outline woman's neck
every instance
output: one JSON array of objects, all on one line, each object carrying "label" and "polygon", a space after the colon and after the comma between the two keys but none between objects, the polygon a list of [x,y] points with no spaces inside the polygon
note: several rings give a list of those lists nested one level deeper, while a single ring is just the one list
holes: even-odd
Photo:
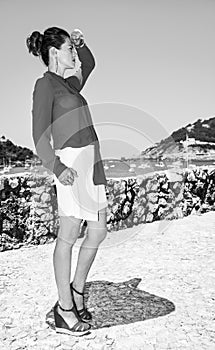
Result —
[{"label": "woman's neck", "polygon": [[52,72],[62,77],[63,79],[64,77],[64,75],[65,69],[60,69],[58,68],[57,72],[55,67],[53,67],[49,66],[48,69],[48,71]]}]

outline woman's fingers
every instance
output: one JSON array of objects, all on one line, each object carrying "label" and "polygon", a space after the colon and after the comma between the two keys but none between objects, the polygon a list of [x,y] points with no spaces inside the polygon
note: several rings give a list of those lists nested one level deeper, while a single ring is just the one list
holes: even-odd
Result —
[{"label": "woman's fingers", "polygon": [[77,171],[76,170],[72,168],[68,168],[69,172],[68,171],[67,179],[65,181],[67,185],[73,185],[75,178],[76,177],[78,177]]},{"label": "woman's fingers", "polygon": [[84,37],[82,32],[78,29],[74,29],[72,33],[71,34],[70,38],[72,43],[77,46],[78,46],[82,43],[84,42]]},{"label": "woman's fingers", "polygon": [[82,35],[83,37],[83,32],[79,29],[75,28],[77,29],[74,29],[72,32],[72,36],[73,34],[78,35]]},{"label": "woman's fingers", "polygon": [[76,170],[72,168],[69,168],[72,173],[75,177],[78,177],[78,174]]},{"label": "woman's fingers", "polygon": [[59,181],[64,185],[73,185],[75,178],[76,177],[78,177],[77,171],[75,169],[71,168],[66,168],[68,169],[65,169],[59,177]]},{"label": "woman's fingers", "polygon": [[75,31],[79,32],[83,34],[81,30],[77,28],[76,28],[72,31]]}]

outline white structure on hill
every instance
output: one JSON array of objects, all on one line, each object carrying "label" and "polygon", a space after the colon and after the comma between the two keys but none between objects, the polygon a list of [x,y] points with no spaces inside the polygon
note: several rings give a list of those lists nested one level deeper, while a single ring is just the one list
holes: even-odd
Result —
[{"label": "white structure on hill", "polygon": [[6,142],[8,140],[4,137],[6,136],[1,136],[0,138],[0,142]]}]

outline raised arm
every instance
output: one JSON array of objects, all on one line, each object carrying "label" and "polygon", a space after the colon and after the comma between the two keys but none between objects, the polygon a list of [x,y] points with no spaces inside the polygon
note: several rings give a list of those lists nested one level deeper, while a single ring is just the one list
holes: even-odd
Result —
[{"label": "raised arm", "polygon": [[43,166],[52,171],[57,177],[67,168],[66,165],[61,162],[59,157],[55,155],[55,153],[50,143],[51,135],[52,108],[53,100],[53,95],[50,84],[47,80],[43,78],[39,78],[36,82],[33,93],[33,99],[32,114],[33,118],[32,125],[32,130],[33,138],[37,154],[42,161]]},{"label": "raised arm", "polygon": [[91,51],[85,43],[82,47],[78,48],[76,48],[78,56],[79,59],[81,63],[81,67],[79,71],[74,75],[67,78],[66,79],[66,80],[71,86],[76,88],[78,91],[82,91],[81,90],[85,84],[90,74],[94,68],[95,66],[95,59]]}]

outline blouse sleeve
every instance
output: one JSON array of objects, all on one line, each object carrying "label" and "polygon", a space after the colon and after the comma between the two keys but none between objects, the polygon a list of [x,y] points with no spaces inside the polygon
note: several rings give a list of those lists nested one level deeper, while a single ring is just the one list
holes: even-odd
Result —
[{"label": "blouse sleeve", "polygon": [[76,88],[79,91],[81,91],[87,80],[90,74],[94,68],[95,66],[95,59],[92,53],[86,44],[84,44],[84,46],[80,48],[76,48],[79,59],[81,63],[82,80],[81,84],[78,78],[74,75],[67,78],[66,79],[66,80],[71,86]]},{"label": "blouse sleeve", "polygon": [[66,165],[61,162],[59,157],[55,155],[55,153],[50,143],[51,133],[52,109],[53,101],[54,97],[49,83],[45,78],[41,78],[36,81],[33,93],[33,97],[32,118],[33,116],[32,125],[32,130],[33,138],[37,154],[42,161],[43,166],[50,170],[58,177],[67,167]]}]

